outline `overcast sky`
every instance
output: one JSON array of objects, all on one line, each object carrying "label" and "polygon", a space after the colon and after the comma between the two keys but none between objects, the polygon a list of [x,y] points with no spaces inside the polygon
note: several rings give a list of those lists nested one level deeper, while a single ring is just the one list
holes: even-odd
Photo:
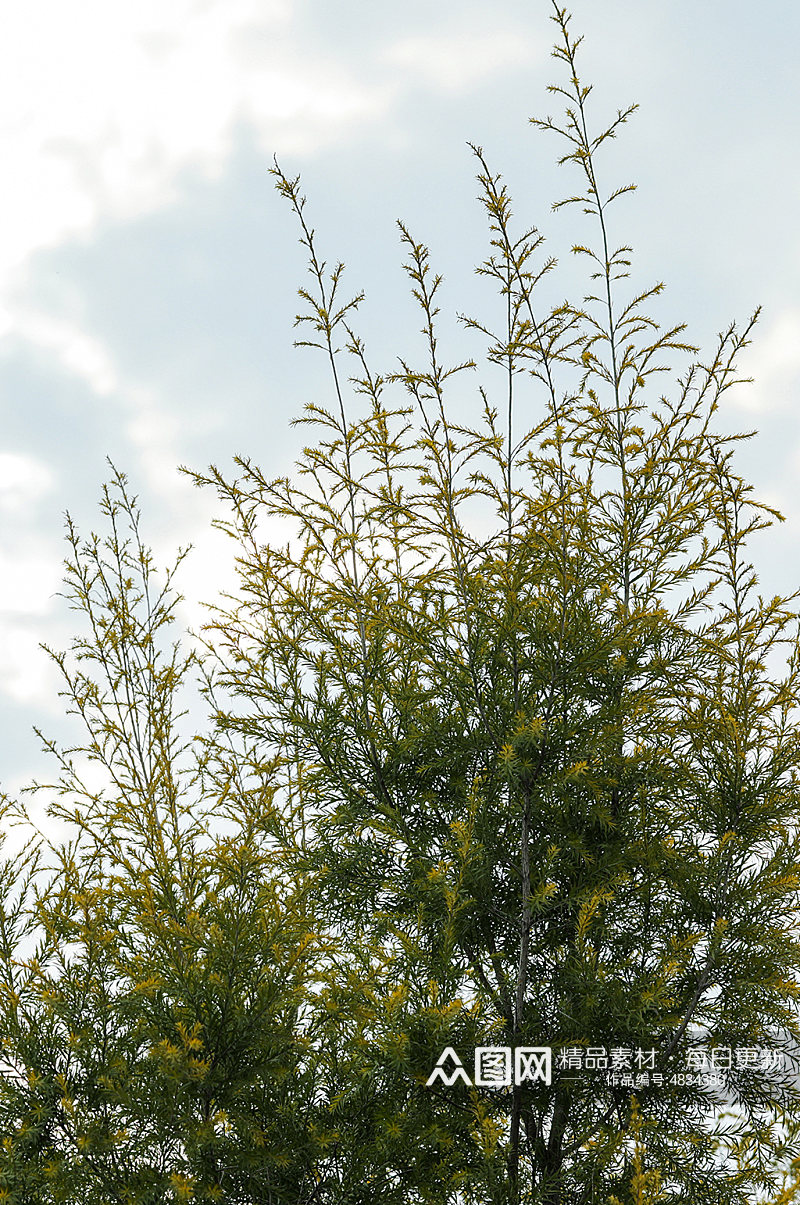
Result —
[{"label": "overcast sky", "polygon": [[[570,185],[552,166],[557,146],[528,125],[528,117],[556,110],[545,89],[559,71],[549,54],[553,33],[546,0],[441,1],[269,0],[0,0],[0,136],[3,170],[0,236],[0,777],[13,790],[40,764],[31,725],[60,728],[57,682],[37,644],[67,644],[72,619],[58,597],[65,510],[85,529],[98,525],[96,501],[111,456],[141,496],[146,533],[162,554],[181,541],[197,545],[182,583],[191,603],[210,593],[224,574],[219,547],[207,533],[215,502],[190,487],[175,466],[227,465],[235,453],[249,454],[273,474],[288,470],[300,436],[288,424],[306,400],[324,400],[324,381],[305,353],[292,351],[295,292],[304,268],[294,226],[267,173],[274,153],[291,176],[300,171],[322,249],[347,262],[353,289],[367,288],[365,323],[383,367],[399,349],[394,324],[410,327],[395,219],[406,219],[448,281],[443,305],[471,310],[484,230],[467,140],[479,143],[510,184],[520,219],[540,225],[554,254],[566,254],[565,228],[549,207]],[[575,0],[574,29],[586,33],[582,62],[601,120],[634,100],[641,106],[608,155],[608,180],[640,186],[617,210],[618,236],[636,247],[635,276],[643,285],[665,280],[664,320],[687,321],[692,339],[710,349],[716,331],[763,305],[763,316],[745,365],[757,382],[730,401],[730,427],[761,429],[742,461],[764,499],[783,509],[789,521],[756,549],[766,589],[791,589],[800,575],[796,552],[800,530],[800,229],[798,225],[800,7],[785,0],[646,0]]]}]

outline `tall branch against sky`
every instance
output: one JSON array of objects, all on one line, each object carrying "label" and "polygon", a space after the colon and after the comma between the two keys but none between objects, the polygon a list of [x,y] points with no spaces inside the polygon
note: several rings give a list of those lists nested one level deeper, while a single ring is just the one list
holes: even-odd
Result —
[{"label": "tall branch against sky", "polygon": [[[488,15],[482,3],[407,4],[400,25],[392,9],[345,0],[335,7],[267,0],[88,3],[69,9],[53,0],[34,0],[6,15],[0,58],[0,142],[4,171],[0,255],[0,717],[11,738],[0,759],[1,774],[17,782],[38,759],[30,725],[53,696],[53,680],[37,644],[57,635],[65,617],[57,601],[59,551],[56,533],[64,508],[89,516],[109,455],[138,474],[144,499],[168,519],[154,537],[198,543],[196,581],[221,554],[207,533],[208,506],[175,475],[174,463],[200,464],[257,445],[282,471],[295,451],[284,416],[313,389],[313,370],[290,360],[285,334],[291,322],[291,305],[271,283],[291,270],[291,247],[274,236],[281,217],[266,172],[273,153],[290,154],[312,189],[325,196],[372,297],[400,305],[402,279],[373,272],[400,213],[437,248],[444,273],[468,297],[478,284],[460,273],[460,246],[480,219],[467,199],[471,140],[508,166],[515,194],[537,201],[552,192],[550,162],[522,130],[547,80],[548,47],[537,6],[526,0],[499,0]],[[620,91],[639,101],[646,119],[630,128],[629,145],[646,220],[632,216],[631,236],[644,271],[668,261],[672,269],[663,312],[684,315],[712,334],[723,297],[738,317],[759,301],[764,307],[759,343],[747,353],[756,388],[731,403],[741,426],[760,423],[763,451],[752,451],[752,471],[790,521],[766,553],[765,571],[781,584],[780,558],[797,531],[793,487],[800,432],[796,427],[800,316],[797,300],[796,148],[798,9],[783,0],[763,4],[664,2],[635,7],[613,0],[578,10],[598,103],[613,106]],[[350,202],[354,176],[359,176],[359,215]]]}]

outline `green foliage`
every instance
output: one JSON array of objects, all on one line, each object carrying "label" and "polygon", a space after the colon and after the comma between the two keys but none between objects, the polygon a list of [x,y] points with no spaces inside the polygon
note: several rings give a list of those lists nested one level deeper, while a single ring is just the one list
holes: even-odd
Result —
[{"label": "green foliage", "polygon": [[86,635],[75,639],[70,655],[53,654],[64,675],[64,695],[85,726],[85,744],[65,751],[49,745],[61,768],[49,817],[67,837],[40,841],[5,863],[2,966],[4,1001],[3,1040],[8,1074],[3,1084],[0,1183],[8,1201],[84,1201],[240,1200],[296,1181],[308,1172],[302,1143],[296,1167],[280,1153],[296,1141],[296,1110],[313,1107],[316,1086],[304,1063],[309,951],[315,942],[303,882],[289,883],[265,837],[271,798],[241,791],[242,773],[180,741],[176,697],[194,659],[164,643],[177,600],[157,578],[138,532],[138,513],[119,474],[102,500],[111,535],[82,542],[70,525],[67,595],[88,622]]},{"label": "green foliage", "polygon": [[[762,600],[746,550],[748,539],[773,518],[734,469],[735,434],[725,434],[720,407],[753,324],[728,328],[708,360],[696,359],[680,325],[662,330],[646,308],[662,287],[630,288],[630,248],[609,241],[615,202],[633,186],[605,190],[598,177],[600,150],[633,110],[594,136],[565,11],[555,9],[565,117],[535,122],[567,144],[561,162],[578,170],[579,188],[559,206],[578,206],[593,222],[594,236],[574,250],[590,267],[587,294],[580,302],[542,302],[554,265],[536,228],[517,230],[507,187],[474,147],[491,251],[479,270],[497,290],[493,317],[462,319],[483,344],[490,371],[473,388],[483,411],[474,422],[464,417],[473,363],[447,363],[437,332],[442,285],[424,244],[398,226],[423,334],[421,359],[401,356],[394,371],[373,372],[355,322],[362,297],[343,294],[343,266],[325,267],[298,183],[274,166],[275,182],[298,219],[312,284],[300,290],[302,344],[322,350],[332,371],[333,405],[306,407],[313,436],[294,477],[271,482],[246,458],[235,481],[216,469],[204,478],[229,502],[243,585],[238,603],[219,614],[212,635],[221,684],[234,700],[221,722],[278,761],[287,818],[282,837],[297,873],[312,875],[322,912],[353,947],[394,963],[404,984],[435,983],[444,1016],[475,1018],[467,1033],[442,1027],[435,1043],[417,1041],[421,999],[406,1013],[410,1096],[445,1044],[469,1056],[480,1044],[656,1047],[667,1082],[639,1093],[648,1161],[658,1166],[665,1201],[744,1201],[773,1177],[781,1109],[796,1098],[791,1083],[734,1068],[725,1084],[734,1117],[714,1122],[721,1106],[703,1088],[669,1080],[704,1033],[718,1046],[772,1045],[795,1033],[798,951],[793,921],[798,885],[792,843],[797,805],[797,627],[791,599]],[[550,1087],[450,1092],[454,1107],[472,1107],[493,1136],[484,1169],[449,1167],[450,1200],[598,1201],[627,1181],[623,1138],[632,1122],[630,1089],[560,1075]],[[286,547],[264,539],[275,517],[294,526]],[[746,1166],[735,1154],[747,1140]]]},{"label": "green foliage", "polygon": [[[217,468],[195,478],[225,498],[240,571],[239,595],[218,609],[197,654],[168,641],[177,599],[140,540],[136,506],[119,474],[103,496],[108,536],[82,541],[70,526],[67,594],[87,625],[67,656],[53,653],[86,736],[74,750],[49,746],[61,770],[49,806],[62,838],[36,838],[3,864],[0,963],[4,1076],[0,1090],[0,1202],[163,1202],[182,1199],[264,1205],[651,1203],[741,1205],[767,1190],[786,1203],[796,1195],[793,1075],[733,1065],[720,1095],[679,1075],[695,1046],[791,1048],[798,1035],[797,873],[793,849],[798,803],[798,641],[794,599],[762,599],[747,544],[774,516],[739,475],[721,411],[753,323],[726,329],[709,358],[697,359],[680,326],[662,329],[647,310],[662,287],[630,287],[631,250],[610,240],[615,204],[632,186],[607,190],[597,174],[602,148],[633,110],[594,135],[566,12],[554,6],[564,117],[533,123],[559,137],[579,187],[562,203],[588,215],[590,234],[573,250],[589,271],[585,298],[548,303],[556,266],[535,227],[517,230],[507,187],[474,146],[490,251],[478,271],[495,290],[484,317],[463,317],[484,361],[449,363],[439,345],[442,286],[425,245],[398,226],[422,327],[422,350],[377,374],[355,326],[362,297],[344,294],[343,266],[323,262],[298,183],[274,166],[275,183],[295,213],[311,274],[298,317],[304,344],[322,351],[331,372],[332,403],[306,408],[311,438],[293,477],[271,481],[245,457],[233,481]],[[555,1069],[552,1081],[504,1089],[426,1082],[442,1050],[452,1046],[468,1069],[477,1046],[656,1048],[664,1083],[632,1088]],[[197,674],[214,723],[191,740],[181,699]],[[293,532],[284,546],[267,539],[276,518]]]},{"label": "green foliage", "polygon": [[[272,766],[251,764],[206,738],[183,741],[179,700],[198,659],[167,640],[178,600],[139,539],[139,512],[117,473],[102,499],[109,535],[83,541],[68,525],[67,595],[86,625],[68,654],[53,654],[63,674],[66,704],[83,721],[84,741],[68,750],[47,742],[61,772],[50,788],[48,837],[40,835],[3,861],[0,879],[0,1033],[4,1073],[0,1083],[0,1200],[27,1205],[63,1202],[152,1204],[177,1200],[294,1203],[337,1199],[360,1205],[380,1192],[394,1200],[382,1157],[404,1143],[402,1110],[392,1110],[393,1082],[405,1069],[395,1018],[402,992],[392,998],[386,970],[373,961],[348,957],[323,933],[314,906],[311,879],[294,873],[273,834],[277,826]],[[362,1058],[365,1030],[375,1035],[386,1055],[384,1073]],[[24,812],[5,800],[4,821],[33,825]]]}]

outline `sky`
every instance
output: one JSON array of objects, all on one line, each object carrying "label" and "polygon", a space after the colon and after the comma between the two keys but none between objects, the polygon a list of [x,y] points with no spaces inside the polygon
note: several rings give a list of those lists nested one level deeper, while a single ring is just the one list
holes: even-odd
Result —
[{"label": "sky", "polygon": [[[289,472],[302,438],[289,424],[307,401],[328,402],[327,379],[308,353],[293,349],[296,292],[305,268],[295,226],[268,173],[274,155],[288,175],[301,174],[310,217],[326,256],[346,262],[352,290],[366,289],[363,324],[378,362],[389,368],[415,318],[408,306],[396,220],[405,220],[445,278],[443,321],[458,346],[456,314],[480,304],[474,267],[486,253],[470,140],[508,181],[519,217],[541,228],[552,253],[568,260],[569,230],[550,207],[570,186],[553,162],[558,147],[527,120],[558,110],[545,88],[559,73],[550,53],[554,33],[546,0],[408,0],[404,3],[302,0],[29,0],[24,6],[0,0],[0,145],[4,170],[0,211],[0,784],[12,794],[43,766],[34,724],[53,734],[66,732],[56,673],[39,645],[67,646],[75,621],[59,593],[66,511],[85,532],[101,527],[96,503],[111,458],[140,497],[145,535],[163,560],[180,544],[194,544],[180,583],[187,600],[182,616],[190,625],[202,622],[201,600],[230,583],[229,549],[209,525],[219,504],[177,471],[250,455],[270,475]],[[619,238],[634,245],[636,281],[667,284],[659,304],[664,321],[686,321],[693,341],[710,351],[716,332],[764,307],[742,368],[756,379],[728,401],[730,430],[760,429],[739,461],[761,497],[787,515],[754,549],[765,592],[792,591],[798,581],[800,440],[800,84],[796,70],[800,9],[786,0],[647,0],[574,0],[572,29],[585,35],[581,61],[599,122],[634,100],[641,106],[607,153],[607,179],[639,186],[618,208]]]}]

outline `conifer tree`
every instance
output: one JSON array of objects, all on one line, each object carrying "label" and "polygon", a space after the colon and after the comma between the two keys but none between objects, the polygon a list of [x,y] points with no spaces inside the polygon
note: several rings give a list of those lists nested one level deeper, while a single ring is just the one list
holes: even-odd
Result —
[{"label": "conifer tree", "polygon": [[[794,598],[761,598],[749,553],[752,537],[776,518],[739,474],[723,404],[755,320],[729,326],[702,359],[679,325],[663,329],[648,309],[663,287],[631,285],[631,250],[614,235],[627,185],[609,188],[602,174],[603,146],[629,120],[633,106],[596,134],[567,11],[554,4],[562,116],[532,123],[556,135],[577,185],[555,208],[577,207],[588,217],[586,241],[572,249],[587,267],[586,296],[552,305],[542,300],[557,268],[535,226],[517,227],[508,190],[480,147],[473,147],[491,249],[478,270],[496,290],[490,317],[464,317],[491,372],[474,378],[477,362],[449,363],[438,333],[443,284],[423,243],[399,223],[407,273],[422,321],[422,350],[376,372],[356,325],[362,296],[345,293],[343,264],[326,265],[297,180],[274,166],[275,183],[295,214],[311,278],[300,290],[302,345],[321,350],[330,368],[331,402],[310,404],[301,420],[313,432],[293,477],[272,481],[247,457],[234,480],[216,468],[198,478],[227,500],[242,574],[239,600],[218,614],[210,638],[231,703],[219,711],[222,731],[239,734],[276,764],[283,812],[279,837],[296,872],[313,878],[317,903],[354,965],[381,967],[392,1034],[364,1027],[364,1053],[392,1110],[386,1122],[407,1153],[393,1168],[410,1201],[586,1203],[654,1190],[665,1202],[745,1202],[774,1185],[796,1151],[787,1138],[785,1112],[797,1098],[790,1073],[733,1062],[716,1093],[684,1074],[692,1052],[765,1047],[787,1055],[797,1033],[796,872],[798,643]],[[502,1089],[428,1080],[441,1051],[449,1046],[468,1069],[477,1046],[655,1050],[663,1082],[636,1090],[556,1067],[551,1085],[524,1082]],[[275,516],[292,522],[295,534],[284,547],[266,541],[265,528]],[[477,424],[462,419],[459,402],[471,387],[482,403]],[[455,1139],[453,1125],[468,1115],[476,1159]]]},{"label": "conifer tree", "polygon": [[[62,673],[64,702],[83,730],[69,749],[42,737],[58,769],[54,783],[35,788],[41,806],[32,812],[3,796],[0,815],[3,831],[21,825],[28,838],[0,859],[0,1200],[11,1205],[165,1205],[176,1201],[289,1204],[341,1200],[368,1205],[393,1143],[383,1130],[392,1113],[383,1093],[376,1096],[357,1041],[364,1026],[388,1028],[392,1003],[376,1008],[372,984],[382,985],[381,967],[350,964],[345,976],[339,951],[323,938],[308,876],[291,872],[276,833],[273,770],[211,739],[208,727],[192,737],[185,706],[201,714],[191,683],[199,659],[172,635],[177,601],[172,574],[159,573],[141,536],[139,511],[124,476],[115,472],[100,505],[107,534],[83,538],[69,521],[65,595],[78,615],[78,631],[68,651],[51,653]],[[43,832],[34,820],[48,802]]]},{"label": "conifer tree", "polygon": [[[656,1205],[740,1205],[765,1196],[786,1205],[799,1193],[793,1066],[799,962],[794,836],[798,809],[798,640],[794,598],[762,599],[749,553],[754,536],[776,518],[740,475],[723,405],[754,322],[730,326],[702,358],[679,326],[660,328],[649,310],[662,286],[631,287],[632,252],[614,234],[627,186],[609,188],[602,175],[603,146],[629,120],[630,108],[596,134],[567,11],[553,4],[563,117],[533,123],[556,136],[578,186],[564,202],[588,217],[586,241],[573,249],[587,269],[586,296],[551,303],[558,267],[535,226],[517,227],[508,189],[480,147],[472,147],[488,233],[486,315],[462,318],[476,342],[475,361],[449,363],[438,330],[444,287],[424,243],[400,224],[406,270],[422,321],[422,349],[378,373],[356,328],[361,297],[346,294],[342,266],[324,263],[298,181],[274,165],[275,182],[297,219],[310,273],[297,322],[330,367],[331,401],[310,406],[301,420],[313,434],[293,477],[272,482],[246,457],[233,480],[217,468],[195,478],[225,498],[241,574],[239,594],[216,610],[202,658],[174,640],[173,578],[156,574],[124,476],[115,474],[103,497],[104,535],[83,539],[70,524],[66,592],[83,626],[68,653],[56,653],[67,703],[84,726],[73,749],[45,741],[59,769],[49,797],[52,829],[0,863],[0,1200],[28,1205],[159,1205],[178,1200],[253,1205]],[[476,1050],[553,1049],[552,1081],[473,1082]],[[571,1075],[568,1055],[652,1049],[661,1081],[617,1083],[604,1074]],[[720,1060],[719,1088],[687,1074],[687,1059],[764,1048],[774,1061]],[[198,674],[213,723],[193,729]],[[266,539],[275,516],[294,530],[286,546]],[[3,821],[32,822],[21,807],[3,800]],[[444,1052],[461,1074],[433,1076]],[[476,422],[463,416],[468,390],[480,404]]]}]

